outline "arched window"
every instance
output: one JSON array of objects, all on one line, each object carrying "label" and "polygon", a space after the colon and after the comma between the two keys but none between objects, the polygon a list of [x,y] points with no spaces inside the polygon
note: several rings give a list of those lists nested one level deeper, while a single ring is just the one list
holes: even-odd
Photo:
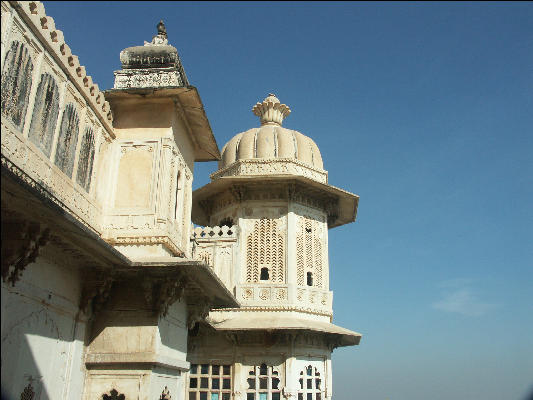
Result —
[{"label": "arched window", "polygon": [[314,368],[310,365],[300,372],[298,399],[296,400],[322,400],[322,380],[319,372],[317,368]]},{"label": "arched window", "polygon": [[260,280],[263,281],[268,281],[270,279],[269,276],[269,271],[268,267],[262,267],[260,273]]},{"label": "arched window", "polygon": [[253,367],[250,371],[247,380],[248,385],[246,397],[246,400],[280,400],[281,394],[279,373],[274,368],[263,363],[259,366]]},{"label": "arched window", "polygon": [[312,272],[307,272],[307,286],[313,286],[313,279]]},{"label": "arched window", "polygon": [[86,127],[83,135],[80,149],[80,153],[78,165],[77,176],[77,181],[88,193],[90,187],[93,164],[95,151],[94,136],[94,130],[90,127]]},{"label": "arched window", "polygon": [[13,41],[5,59],[4,68],[1,81],[1,109],[3,114],[10,119],[18,128],[22,129],[24,124],[24,120],[27,109],[32,80],[32,74],[33,66],[29,52],[21,42]]},{"label": "arched window", "polygon": [[37,91],[30,128],[29,135],[30,140],[40,148],[46,156],[50,156],[51,148],[59,110],[59,89],[53,77],[47,73],[41,75]]},{"label": "arched window", "polygon": [[75,152],[79,128],[79,117],[74,105],[70,102],[64,110],[60,129],[54,163],[68,176],[72,177]]}]

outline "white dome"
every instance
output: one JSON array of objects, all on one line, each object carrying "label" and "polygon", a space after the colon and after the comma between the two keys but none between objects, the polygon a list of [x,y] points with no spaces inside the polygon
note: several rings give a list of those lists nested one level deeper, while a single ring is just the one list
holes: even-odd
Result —
[{"label": "white dome", "polygon": [[271,93],[262,103],[257,103],[253,109],[254,114],[260,117],[262,126],[258,128],[254,128],[238,134],[231,139],[222,149],[222,157],[219,163],[219,170],[227,167],[239,160],[260,159],[293,159],[308,165],[313,168],[323,170],[323,164],[319,149],[313,140],[299,132],[281,127],[282,119],[290,114],[290,109],[284,104],[280,104],[279,100]]}]

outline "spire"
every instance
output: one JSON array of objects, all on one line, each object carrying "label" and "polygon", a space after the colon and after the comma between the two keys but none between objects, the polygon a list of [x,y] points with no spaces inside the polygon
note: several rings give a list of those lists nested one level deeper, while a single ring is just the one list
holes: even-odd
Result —
[{"label": "spire", "polygon": [[281,104],[278,98],[274,94],[270,93],[263,101],[262,103],[258,103],[251,109],[256,116],[260,117],[261,125],[266,125],[268,124],[281,126],[284,118],[288,116],[291,111],[289,107],[285,104]]}]

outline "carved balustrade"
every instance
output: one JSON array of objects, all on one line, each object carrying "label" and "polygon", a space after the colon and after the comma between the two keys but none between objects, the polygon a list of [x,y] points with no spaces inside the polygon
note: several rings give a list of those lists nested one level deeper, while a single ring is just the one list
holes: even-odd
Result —
[{"label": "carved balustrade", "polygon": [[233,267],[235,264],[236,250],[237,252],[238,225],[234,226],[197,227],[193,230],[192,238],[193,246],[193,258],[204,262],[212,267],[217,275],[231,291],[233,291],[234,281],[234,275]]},{"label": "carved balustrade", "polygon": [[267,283],[255,283],[252,285],[238,285],[236,289],[236,296],[243,307],[263,307],[267,305],[270,307],[283,309],[288,308],[296,308],[323,315],[332,315],[332,302],[333,292],[326,290],[317,288],[300,286],[289,284]]}]

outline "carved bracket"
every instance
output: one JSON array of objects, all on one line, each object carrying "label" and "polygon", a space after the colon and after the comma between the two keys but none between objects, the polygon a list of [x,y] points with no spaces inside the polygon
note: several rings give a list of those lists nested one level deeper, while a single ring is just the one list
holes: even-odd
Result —
[{"label": "carved bracket", "polygon": [[193,329],[195,324],[205,319],[208,315],[210,310],[210,306],[211,302],[207,298],[197,304],[189,307],[189,312],[187,322],[188,329]]},{"label": "carved bracket", "polygon": [[[22,273],[28,264],[35,262],[41,248],[47,244],[50,238],[50,229],[41,226],[38,222],[31,222],[25,221],[17,222],[12,221],[8,222],[2,222],[2,230],[1,234],[2,240],[1,252],[2,262],[2,278],[4,282],[9,282],[13,287],[19,279]],[[5,221],[6,217],[1,219]]]},{"label": "carved bracket", "polygon": [[245,198],[247,188],[243,185],[233,185],[230,187],[230,191],[232,195],[236,202],[242,202]]},{"label": "carved bracket", "polygon": [[167,315],[169,307],[175,302],[179,300],[183,295],[187,282],[185,278],[181,277],[172,278],[172,280],[149,279],[149,277],[144,280],[142,285],[146,302],[153,308],[155,313],[160,317],[164,317]]},{"label": "carved bracket", "polygon": [[102,272],[97,275],[85,280],[85,282],[82,291],[82,295],[80,303],[80,309],[87,314],[90,304],[92,307],[93,316],[99,312],[108,300],[115,278],[111,273],[107,272],[107,273]]}]

